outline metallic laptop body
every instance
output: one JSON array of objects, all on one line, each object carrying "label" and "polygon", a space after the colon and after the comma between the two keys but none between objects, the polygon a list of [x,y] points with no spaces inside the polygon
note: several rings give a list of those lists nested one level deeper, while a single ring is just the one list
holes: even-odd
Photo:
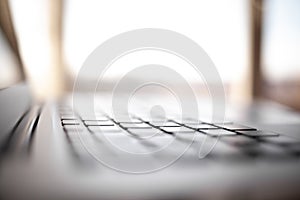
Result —
[{"label": "metallic laptop body", "polygon": [[[162,122],[160,116],[154,116],[150,119],[143,115],[143,108],[138,108],[131,119],[116,118],[100,109],[92,118],[84,113],[85,94],[79,94],[83,107],[74,108],[68,98],[55,102],[47,102],[43,105],[32,103],[26,82],[13,84],[0,90],[1,130],[0,199],[165,199],[198,199],[202,198],[221,199],[299,199],[300,173],[299,155],[300,151],[300,115],[275,103],[260,101],[247,108],[234,108],[227,113],[232,122],[213,122],[196,119],[178,120],[177,116],[170,116]],[[99,94],[99,101],[105,100],[105,94]],[[163,100],[163,96],[154,96]],[[257,134],[256,130],[264,130]],[[106,103],[101,103],[103,109]],[[216,138],[215,131],[219,134]]]}]

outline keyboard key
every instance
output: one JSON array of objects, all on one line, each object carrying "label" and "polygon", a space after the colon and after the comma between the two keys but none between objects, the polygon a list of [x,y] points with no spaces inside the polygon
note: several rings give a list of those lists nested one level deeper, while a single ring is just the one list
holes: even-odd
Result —
[{"label": "keyboard key", "polygon": [[65,131],[70,132],[83,131],[83,127],[82,126],[74,125],[64,125],[63,127]]},{"label": "keyboard key", "polygon": [[171,133],[192,133],[196,132],[195,130],[185,127],[181,126],[183,127],[160,127],[160,129],[162,129],[164,131]]},{"label": "keyboard key", "polygon": [[89,131],[93,133],[104,133],[102,134],[111,133],[121,133],[123,131],[120,127],[116,126],[88,126]]},{"label": "keyboard key", "polygon": [[140,137],[149,137],[154,136],[165,135],[165,133],[158,129],[152,127],[149,129],[133,129],[131,128],[126,130],[130,133]]},{"label": "keyboard key", "polygon": [[79,121],[78,120],[74,120],[68,119],[69,120],[66,119],[64,120],[62,120],[62,124],[65,125],[79,125]]},{"label": "keyboard key", "polygon": [[129,120],[125,120],[117,121],[117,123],[124,124],[133,124],[140,123],[144,123],[144,122],[138,119],[133,119]]},{"label": "keyboard key", "polygon": [[197,119],[191,118],[185,118],[181,120],[183,124],[184,123],[202,123],[202,121]]},{"label": "keyboard key", "polygon": [[167,123],[171,121],[169,120],[165,119],[167,120],[149,120],[148,122],[153,125],[156,126],[162,126]]},{"label": "keyboard key", "polygon": [[196,129],[218,129],[218,128],[212,125],[208,124],[185,124],[186,126]]},{"label": "keyboard key", "polygon": [[74,115],[61,115],[60,119],[61,118],[63,120],[75,120],[78,118]]},{"label": "keyboard key", "polygon": [[201,132],[203,132],[208,135],[215,137],[220,136],[232,136],[237,134],[234,132],[229,131],[221,129],[213,129],[211,130],[201,130]]},{"label": "keyboard key", "polygon": [[238,131],[238,133],[248,136],[253,137],[275,137],[279,136],[279,134],[272,132],[268,131],[264,131],[258,130],[256,131]]},{"label": "keyboard key", "polygon": [[234,124],[214,124],[217,125],[219,127],[230,130],[237,131],[252,130],[257,130],[254,128],[248,127],[243,125],[232,123]]},{"label": "keyboard key", "polygon": [[[203,124],[203,122],[201,121],[180,121],[180,124],[193,125]],[[178,121],[177,120],[177,122],[178,122]]]},{"label": "keyboard key", "polygon": [[156,116],[147,116],[133,115],[136,117],[144,121],[152,122],[155,121],[165,121],[168,120],[164,117]]},{"label": "keyboard key", "polygon": [[152,123],[153,125],[161,127],[180,127],[180,125],[174,122],[167,121],[167,122],[159,124],[160,123]]},{"label": "keyboard key", "polygon": [[100,121],[96,120],[98,121],[94,120],[85,120],[84,123],[86,126],[114,126],[114,123],[111,121]]},{"label": "keyboard key", "polygon": [[122,128],[126,128],[129,129],[127,128],[136,129],[151,129],[152,127],[152,126],[146,123],[120,123],[120,126],[124,127]]},{"label": "keyboard key", "polygon": [[226,121],[220,120],[212,120],[214,121],[210,120],[201,120],[204,122],[202,123],[215,124],[221,125],[226,124],[233,124],[233,122],[232,121],[224,120]]}]

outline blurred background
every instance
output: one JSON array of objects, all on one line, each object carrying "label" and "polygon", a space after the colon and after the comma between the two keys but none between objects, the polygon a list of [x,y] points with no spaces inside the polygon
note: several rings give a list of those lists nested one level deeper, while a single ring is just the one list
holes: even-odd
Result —
[{"label": "blurred background", "polygon": [[[234,104],[249,104],[255,99],[269,99],[300,110],[300,36],[300,0],[192,0],[188,1],[178,0],[154,0],[150,1],[136,0],[113,0],[107,1],[83,0],[1,0],[0,13],[1,25],[3,30],[0,34],[4,34],[9,41],[0,41],[0,57],[1,61],[0,72],[0,88],[5,87],[16,81],[26,78],[29,82],[36,99],[40,100],[59,97],[67,91],[72,91],[73,84],[77,74],[86,58],[95,48],[108,39],[123,32],[141,28],[160,28],[172,30],[183,34],[195,41],[206,51],[216,65],[224,84],[228,101]],[[1,49],[5,46],[10,46],[18,59],[10,58]],[[198,87],[203,87],[203,82],[198,81],[189,74],[184,74],[190,81]],[[120,78],[119,69],[112,72],[107,80]],[[98,78],[88,74],[83,81],[90,84]],[[165,57],[154,55],[146,55],[155,57],[157,62]],[[25,68],[18,68],[15,60]],[[83,92],[86,87],[82,87]]]}]

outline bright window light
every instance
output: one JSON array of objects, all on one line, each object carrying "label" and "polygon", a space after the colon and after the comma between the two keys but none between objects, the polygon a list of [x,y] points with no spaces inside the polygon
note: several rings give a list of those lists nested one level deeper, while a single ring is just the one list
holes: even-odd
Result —
[{"label": "bright window light", "polygon": [[64,51],[68,67],[73,74],[75,76],[86,58],[96,47],[106,40],[118,34],[135,29],[144,28],[160,28],[172,30],[183,34],[195,41],[206,51],[214,62],[224,82],[229,83],[241,79],[244,72],[248,64],[248,31],[249,23],[248,14],[249,2],[246,0],[192,0],[188,1],[178,0],[154,0],[150,1],[136,0],[131,0],[125,1],[121,0],[99,1],[88,0],[84,1],[80,0],[67,0],[65,4],[64,29]]}]

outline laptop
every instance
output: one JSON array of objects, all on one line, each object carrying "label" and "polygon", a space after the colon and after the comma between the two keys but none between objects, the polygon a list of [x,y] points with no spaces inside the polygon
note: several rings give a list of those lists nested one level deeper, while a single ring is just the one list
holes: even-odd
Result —
[{"label": "laptop", "polygon": [[[234,108],[226,113],[226,118],[219,121],[203,117],[187,116],[181,118],[173,107],[172,101],[154,88],[150,88],[137,99],[133,99],[135,107],[128,112],[118,108],[109,113],[110,104],[106,102],[111,100],[106,93],[92,94],[86,93],[66,94],[63,99],[36,104],[32,99],[26,80],[8,83],[0,89],[1,125],[1,162],[0,195],[2,199],[172,199],[199,199],[203,198],[218,199],[298,199],[300,182],[300,138],[299,134],[300,122],[300,115],[285,107],[272,102],[257,101],[247,108]],[[86,112],[86,105],[91,103],[87,98],[92,96],[98,106],[93,107],[93,113]],[[15,57],[8,45],[1,45],[1,50],[7,55]],[[149,114],[148,104],[154,105],[158,101],[166,107],[154,106]],[[6,41],[2,33],[1,40]],[[185,96],[186,102],[191,97]],[[164,113],[163,108],[169,111]]]}]

